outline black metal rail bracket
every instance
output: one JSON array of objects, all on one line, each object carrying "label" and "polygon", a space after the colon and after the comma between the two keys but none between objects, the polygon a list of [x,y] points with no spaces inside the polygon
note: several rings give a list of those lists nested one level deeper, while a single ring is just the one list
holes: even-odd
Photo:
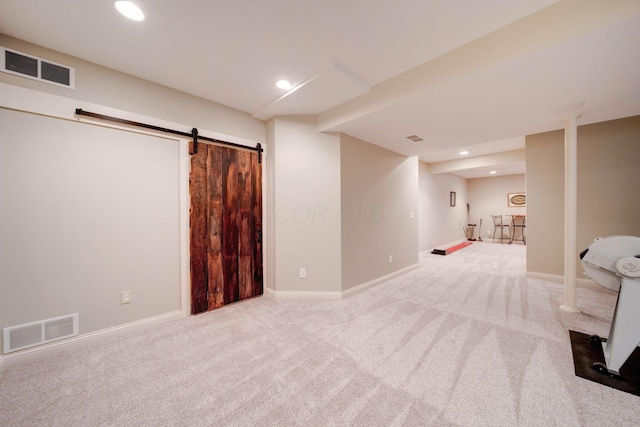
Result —
[{"label": "black metal rail bracket", "polygon": [[198,132],[197,128],[193,128],[192,131],[193,148],[192,152],[188,153],[191,155],[194,155],[198,153]]},{"label": "black metal rail bracket", "polygon": [[193,150],[188,154],[193,155],[198,154],[198,141],[200,140],[245,150],[256,151],[258,154],[258,162],[262,163],[262,154],[263,150],[260,143],[257,143],[256,147],[251,147],[226,141],[206,137],[199,135],[197,128],[193,128],[191,133],[184,132],[133,121],[123,119],[85,111],[79,108],[74,111],[77,116],[85,116],[121,124],[172,134],[187,137],[191,137],[193,141]]}]

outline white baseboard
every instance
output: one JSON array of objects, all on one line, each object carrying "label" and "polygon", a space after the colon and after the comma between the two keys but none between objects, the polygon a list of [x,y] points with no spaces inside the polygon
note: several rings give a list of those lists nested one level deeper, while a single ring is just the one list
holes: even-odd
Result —
[{"label": "white baseboard", "polygon": [[35,355],[34,354],[53,350],[63,346],[68,346],[92,339],[96,339],[104,335],[114,334],[135,328],[179,318],[184,317],[182,310],[175,311],[137,321],[84,334],[79,335],[71,338],[19,351],[12,353],[0,355],[0,366]]},{"label": "white baseboard", "polygon": [[267,294],[271,297],[278,299],[301,299],[324,300],[338,300],[342,298],[342,292],[330,291],[277,291],[267,288]]},{"label": "white baseboard", "polygon": [[414,264],[368,282],[353,287],[341,292],[335,291],[278,291],[267,288],[267,292],[268,296],[278,299],[300,299],[323,300],[339,300],[389,280],[419,267],[419,264]]},{"label": "white baseboard", "polygon": [[419,268],[420,263],[414,264],[373,280],[364,283],[348,289],[342,292],[342,298],[344,298],[362,291],[375,286],[399,276],[415,269]]},{"label": "white baseboard", "polygon": [[[526,272],[526,277],[547,281],[560,284],[564,284],[564,276],[544,273],[534,272],[530,272]],[[592,279],[586,278],[577,278],[576,281],[577,284],[585,286],[591,286],[597,284]]]}]

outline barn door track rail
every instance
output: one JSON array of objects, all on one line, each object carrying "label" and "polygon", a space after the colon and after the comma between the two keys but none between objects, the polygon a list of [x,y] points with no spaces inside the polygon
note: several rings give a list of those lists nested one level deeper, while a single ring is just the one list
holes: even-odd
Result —
[{"label": "barn door track rail", "polygon": [[193,128],[191,133],[184,132],[143,123],[123,119],[91,112],[85,111],[77,107],[74,114],[81,116],[85,116],[126,125],[138,127],[180,136],[191,137],[193,141],[193,151],[188,154],[194,155],[198,153],[198,141],[200,140],[237,148],[246,150],[257,151],[259,164],[261,160],[263,150],[260,143],[257,143],[256,147],[252,147],[207,137],[198,134],[198,128]]}]

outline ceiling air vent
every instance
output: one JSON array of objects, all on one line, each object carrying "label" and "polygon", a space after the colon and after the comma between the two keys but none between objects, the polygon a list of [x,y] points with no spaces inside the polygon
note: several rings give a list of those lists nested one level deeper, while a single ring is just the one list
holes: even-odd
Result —
[{"label": "ceiling air vent", "polygon": [[424,138],[416,134],[415,134],[405,137],[413,143],[416,143],[424,141]]},{"label": "ceiling air vent", "polygon": [[75,72],[74,68],[59,64],[40,58],[0,46],[0,71],[64,87],[75,89]]}]

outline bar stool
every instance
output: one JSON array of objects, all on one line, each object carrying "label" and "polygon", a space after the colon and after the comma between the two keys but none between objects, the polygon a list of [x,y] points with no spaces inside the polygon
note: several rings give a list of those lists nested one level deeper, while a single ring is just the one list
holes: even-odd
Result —
[{"label": "bar stool", "polygon": [[[510,244],[514,241],[522,241],[526,246],[526,235],[525,231],[526,227],[526,219],[525,215],[512,215],[512,226]],[[516,238],[518,229],[520,229],[520,239]]]},{"label": "bar stool", "polygon": [[[498,231],[500,234],[498,238],[503,244],[505,238],[511,243],[511,237],[510,228],[509,224],[503,224],[502,215],[491,215],[494,225],[493,241],[495,244],[496,234]],[[504,228],[508,229],[507,237],[504,237]]]}]

